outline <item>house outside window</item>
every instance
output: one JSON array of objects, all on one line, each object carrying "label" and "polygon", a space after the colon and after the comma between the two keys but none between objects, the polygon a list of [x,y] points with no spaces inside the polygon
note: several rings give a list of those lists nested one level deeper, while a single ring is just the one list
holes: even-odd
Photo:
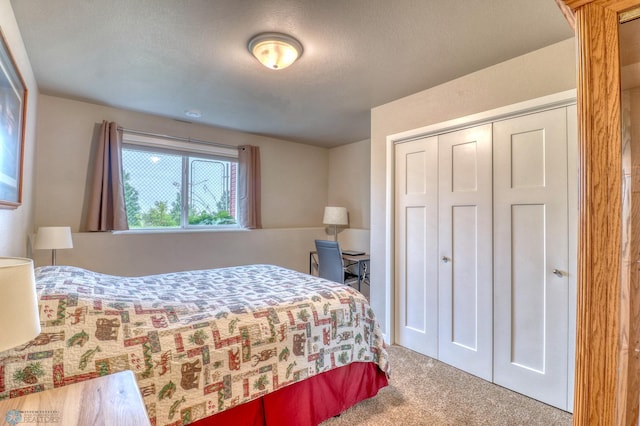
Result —
[{"label": "house outside window", "polygon": [[237,151],[234,149],[161,137],[133,134],[125,132],[123,136],[122,158],[126,211],[130,229],[168,229],[237,228],[236,216],[237,208]]}]

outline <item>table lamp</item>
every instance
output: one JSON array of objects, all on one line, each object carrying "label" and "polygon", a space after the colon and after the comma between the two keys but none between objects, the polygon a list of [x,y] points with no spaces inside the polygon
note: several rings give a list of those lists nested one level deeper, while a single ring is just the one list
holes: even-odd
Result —
[{"label": "table lamp", "polygon": [[33,260],[24,258],[0,257],[0,324],[2,328],[0,335],[0,352],[10,349],[34,339],[41,331],[33,265]]},{"label": "table lamp", "polygon": [[56,265],[56,249],[64,249],[73,248],[73,245],[70,227],[39,227],[35,240],[34,249],[48,249],[52,250],[52,265]]},{"label": "table lamp", "polygon": [[327,206],[324,211],[323,224],[328,225],[333,225],[334,231],[334,240],[337,241],[337,225],[348,225],[348,215],[346,207],[341,207]]}]

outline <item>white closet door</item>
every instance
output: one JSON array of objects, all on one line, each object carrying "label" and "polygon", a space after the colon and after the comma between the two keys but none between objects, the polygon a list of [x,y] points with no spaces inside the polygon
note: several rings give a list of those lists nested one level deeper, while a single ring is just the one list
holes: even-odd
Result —
[{"label": "white closet door", "polygon": [[494,382],[554,406],[567,409],[568,298],[569,286],[567,191],[567,133],[565,109],[561,108],[494,123],[493,151],[494,155]]},{"label": "white closet door", "polygon": [[568,270],[569,274],[569,291],[568,354],[567,358],[568,384],[567,411],[573,412],[575,368],[575,347],[576,325],[577,279],[578,222],[579,217],[578,194],[578,161],[577,106],[573,104],[566,109],[567,118],[568,170],[567,178],[568,198],[568,208],[569,266]]},{"label": "white closet door", "polygon": [[439,360],[490,381],[492,377],[492,287],[492,181],[491,124],[445,134],[439,136],[439,347]]},{"label": "white closet door", "polygon": [[396,340],[398,344],[429,356],[437,358],[437,290],[437,245],[438,241],[437,206],[438,151],[437,138],[433,137],[404,143],[396,145],[396,213]]}]

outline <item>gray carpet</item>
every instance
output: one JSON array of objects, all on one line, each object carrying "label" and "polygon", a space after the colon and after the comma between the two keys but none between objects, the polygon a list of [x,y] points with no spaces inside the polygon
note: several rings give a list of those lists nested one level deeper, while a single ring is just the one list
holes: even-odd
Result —
[{"label": "gray carpet", "polygon": [[322,423],[323,426],[364,425],[380,426],[389,425],[397,426],[424,425],[503,425],[507,426],[524,425],[571,425],[573,419],[570,414],[478,378],[448,365],[419,354],[405,348],[394,345],[388,348],[392,371],[388,386],[380,391],[377,396],[361,402],[339,416]]}]

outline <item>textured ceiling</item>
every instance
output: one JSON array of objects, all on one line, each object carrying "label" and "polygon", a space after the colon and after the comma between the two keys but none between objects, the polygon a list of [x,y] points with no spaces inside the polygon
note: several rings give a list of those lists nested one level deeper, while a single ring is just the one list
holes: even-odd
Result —
[{"label": "textured ceiling", "polygon": [[[574,36],[554,0],[150,0],[11,0],[12,5],[41,93],[61,96],[316,145],[333,146],[369,138],[371,108]],[[285,70],[275,71],[264,68],[248,53],[246,45],[251,36],[264,31],[288,32],[305,46],[301,60]],[[202,118],[190,119],[183,112],[193,108],[202,111]]]}]

